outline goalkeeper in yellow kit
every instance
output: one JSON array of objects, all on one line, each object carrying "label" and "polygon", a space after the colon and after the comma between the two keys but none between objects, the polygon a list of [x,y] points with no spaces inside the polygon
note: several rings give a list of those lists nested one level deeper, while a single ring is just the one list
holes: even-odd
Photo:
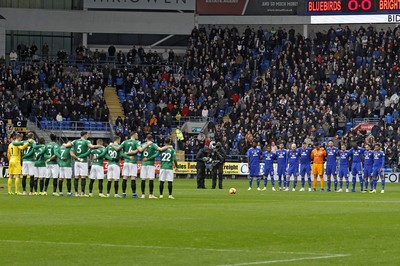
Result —
[{"label": "goalkeeper in yellow kit", "polygon": [[[7,155],[9,163],[8,176],[9,174],[8,185],[8,193],[9,195],[13,195],[12,188],[13,178],[15,178],[15,194],[19,195],[23,193],[19,192],[20,179],[19,178],[22,172],[21,161],[21,150],[23,150],[27,148],[29,144],[29,142],[25,142],[24,144],[19,146],[12,143],[9,144],[8,149]],[[20,142],[22,139],[22,135],[17,133],[14,139],[16,142]]]}]

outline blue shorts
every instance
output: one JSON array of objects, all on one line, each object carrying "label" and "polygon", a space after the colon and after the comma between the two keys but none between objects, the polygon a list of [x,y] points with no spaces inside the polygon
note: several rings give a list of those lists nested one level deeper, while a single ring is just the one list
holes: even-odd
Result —
[{"label": "blue shorts", "polygon": [[333,175],[337,175],[337,169],[336,165],[326,165],[325,174],[329,176]]},{"label": "blue shorts", "polygon": [[288,171],[288,176],[293,176],[291,175],[295,176],[298,176],[299,168],[298,166],[289,166]]},{"label": "blue shorts", "polygon": [[260,174],[260,165],[255,165],[251,166],[251,167],[249,171],[249,175],[250,177],[259,176]]},{"label": "blue shorts", "polygon": [[372,170],[373,170],[372,166],[365,166],[364,169],[364,177],[371,177],[372,175]]},{"label": "blue shorts", "polygon": [[380,177],[381,175],[380,168],[378,167],[373,167],[372,172],[372,176],[375,177]]},{"label": "blue shorts", "polygon": [[300,167],[300,176],[304,176],[306,175],[310,176],[311,172],[311,164],[301,164]]},{"label": "blue shorts", "polygon": [[348,176],[349,170],[347,165],[345,168],[339,168],[339,178],[348,178]]},{"label": "blue shorts", "polygon": [[352,175],[357,175],[355,174],[361,175],[362,173],[362,163],[353,163],[351,169]]},{"label": "blue shorts", "polygon": [[274,171],[273,167],[267,167],[269,168],[264,168],[264,176],[266,177],[270,176],[268,177],[274,178]]},{"label": "blue shorts", "polygon": [[282,167],[278,167],[277,172],[278,176],[282,176],[286,174],[286,168]]}]

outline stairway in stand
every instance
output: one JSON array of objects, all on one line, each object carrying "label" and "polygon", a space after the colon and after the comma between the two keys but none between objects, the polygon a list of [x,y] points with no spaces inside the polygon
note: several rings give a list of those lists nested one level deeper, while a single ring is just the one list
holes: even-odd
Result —
[{"label": "stairway in stand", "polygon": [[119,116],[124,117],[124,114],[122,106],[116,90],[114,87],[107,87],[105,88],[104,97],[110,112],[113,122],[115,122],[116,118]]}]

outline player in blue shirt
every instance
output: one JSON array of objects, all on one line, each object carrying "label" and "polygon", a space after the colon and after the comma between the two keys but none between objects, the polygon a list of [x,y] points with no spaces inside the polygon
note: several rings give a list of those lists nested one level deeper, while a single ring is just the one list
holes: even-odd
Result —
[{"label": "player in blue shirt", "polygon": [[257,177],[257,189],[260,190],[260,165],[262,154],[262,149],[258,147],[256,142],[253,142],[253,147],[250,148],[247,152],[248,161],[249,173],[249,186],[248,190],[252,190],[253,177]]},{"label": "player in blue shirt", "polygon": [[351,155],[349,151],[346,150],[346,145],[342,145],[341,148],[342,148],[339,152],[339,159],[340,157],[339,164],[339,180],[340,190],[339,188],[338,192],[343,192],[343,178],[345,178],[346,182],[346,192],[349,192],[348,188],[349,186],[349,181],[348,177],[349,169],[349,160]]},{"label": "player in blue shirt", "polygon": [[327,177],[327,185],[328,187],[327,192],[331,192],[331,178],[333,175],[334,183],[334,190],[336,193],[338,184],[337,177],[337,161],[339,149],[338,148],[333,146],[333,141],[328,141],[328,146],[326,150],[327,156],[326,166],[325,173]]},{"label": "player in blue shirt", "polygon": [[305,177],[307,174],[308,180],[308,185],[309,191],[310,193],[312,191],[311,186],[311,155],[312,149],[311,147],[307,147],[307,143],[303,143],[302,147],[300,150],[300,169],[301,183],[302,187],[299,191],[305,191],[304,187],[305,185]]},{"label": "player in blue shirt", "polygon": [[276,154],[272,152],[271,151],[271,146],[267,146],[266,150],[263,154],[264,168],[264,186],[263,190],[266,190],[267,188],[268,176],[271,179],[272,191],[275,191],[274,184],[274,170],[273,165],[274,161],[276,158]]},{"label": "player in blue shirt", "polygon": [[377,183],[379,176],[381,179],[381,184],[382,188],[381,193],[384,193],[385,185],[385,178],[383,174],[383,170],[385,162],[385,155],[383,151],[381,151],[381,147],[380,144],[375,144],[374,156],[373,163],[373,168],[372,172],[373,180],[370,185],[374,188],[373,189],[370,193],[376,193],[376,189]]},{"label": "player in blue shirt", "polygon": [[[372,184],[372,174],[374,158],[374,153],[371,149],[370,145],[368,144],[367,143],[365,147],[366,149],[363,154],[364,164],[364,187],[365,187],[363,191],[364,193],[368,191],[368,186],[369,180]],[[372,191],[372,187],[371,185],[371,189]]]},{"label": "player in blue shirt", "polygon": [[297,149],[296,144],[292,143],[291,148],[288,152],[288,169],[287,173],[288,173],[286,180],[285,189],[285,191],[289,191],[290,183],[290,179],[292,175],[294,179],[294,184],[292,190],[292,191],[296,191],[297,182],[297,178],[299,173],[299,166],[300,154],[300,150]]},{"label": "player in blue shirt", "polygon": [[363,183],[364,185],[362,174],[362,158],[364,151],[364,149],[357,146],[356,146],[351,149],[350,150],[352,161],[351,171],[352,175],[352,188],[351,192],[355,192],[356,182],[356,176],[358,175],[359,180],[360,184],[361,192],[363,191]]},{"label": "player in blue shirt", "polygon": [[282,189],[282,178],[283,176],[284,185],[286,181],[286,177],[287,159],[287,150],[284,149],[284,145],[285,144],[281,143],[279,144],[279,148],[276,153],[277,160],[277,164],[278,184],[280,192]]}]

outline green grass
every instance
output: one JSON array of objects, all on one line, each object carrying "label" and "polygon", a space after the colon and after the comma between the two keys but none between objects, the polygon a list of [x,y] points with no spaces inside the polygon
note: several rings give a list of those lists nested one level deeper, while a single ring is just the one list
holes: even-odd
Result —
[{"label": "green grass", "polygon": [[[1,264],[64,265],[80,264],[85,265],[218,265],[257,262],[257,265],[278,263],[282,265],[395,265],[400,259],[398,250],[400,223],[400,184],[387,184],[386,194],[284,192],[273,192],[247,191],[247,182],[243,180],[224,181],[225,190],[195,190],[195,180],[180,179],[175,181],[174,194],[177,200],[161,199],[157,200],[100,198],[58,198],[50,196],[8,196],[5,189],[0,191],[2,225],[0,231]],[[228,187],[237,187],[237,195],[228,195]],[[0,180],[0,185],[6,185],[6,180]]]}]

